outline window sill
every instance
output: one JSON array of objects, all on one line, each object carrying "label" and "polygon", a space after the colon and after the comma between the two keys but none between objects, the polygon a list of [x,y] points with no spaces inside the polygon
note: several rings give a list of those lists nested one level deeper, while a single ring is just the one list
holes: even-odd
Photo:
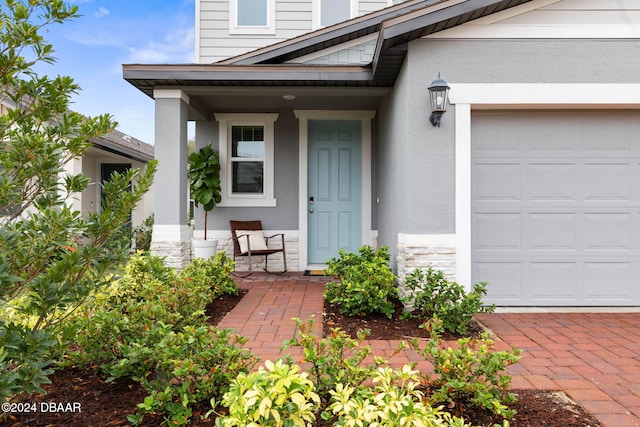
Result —
[{"label": "window sill", "polygon": [[273,198],[268,199],[246,198],[226,199],[220,203],[216,205],[219,207],[277,207],[277,199]]},{"label": "window sill", "polygon": [[245,27],[241,26],[236,27],[229,27],[229,34],[236,35],[252,35],[256,34],[263,35],[275,35],[275,29],[271,27],[264,27],[254,26],[256,27],[248,26]]}]

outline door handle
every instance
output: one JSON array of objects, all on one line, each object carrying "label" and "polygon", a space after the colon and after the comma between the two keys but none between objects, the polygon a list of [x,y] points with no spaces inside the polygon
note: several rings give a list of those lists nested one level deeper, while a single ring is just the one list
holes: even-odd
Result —
[{"label": "door handle", "polygon": [[309,213],[314,213],[314,209],[313,208],[309,208],[308,212],[309,210]]}]

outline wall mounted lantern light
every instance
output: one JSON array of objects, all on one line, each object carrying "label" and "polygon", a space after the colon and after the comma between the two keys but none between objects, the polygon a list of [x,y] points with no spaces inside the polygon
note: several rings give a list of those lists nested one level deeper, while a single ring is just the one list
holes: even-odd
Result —
[{"label": "wall mounted lantern light", "polygon": [[440,122],[442,115],[446,112],[449,87],[447,83],[440,77],[440,73],[438,73],[438,78],[432,82],[428,88],[431,110],[431,114],[429,120],[434,127],[440,127]]}]

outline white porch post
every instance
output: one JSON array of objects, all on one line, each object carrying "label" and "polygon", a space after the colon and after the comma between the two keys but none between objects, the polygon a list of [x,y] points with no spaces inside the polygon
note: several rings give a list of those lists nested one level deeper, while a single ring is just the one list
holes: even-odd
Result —
[{"label": "white porch post", "polygon": [[188,96],[180,90],[154,90],[155,106],[155,156],[159,163],[154,186],[154,223],[151,248],[151,253],[165,257],[167,265],[178,268],[182,268],[187,265],[190,260],[191,241],[190,230],[187,224],[187,206],[188,202],[187,171],[187,108],[189,101]]}]

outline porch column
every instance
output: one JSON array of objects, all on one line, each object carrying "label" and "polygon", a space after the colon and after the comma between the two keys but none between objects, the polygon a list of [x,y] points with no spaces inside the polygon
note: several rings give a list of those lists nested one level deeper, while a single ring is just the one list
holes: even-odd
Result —
[{"label": "porch column", "polygon": [[155,107],[155,156],[159,163],[154,183],[154,223],[152,237],[151,252],[156,255],[163,256],[167,265],[178,268],[184,268],[190,261],[191,241],[191,235],[187,220],[188,189],[187,182],[187,108],[189,101],[188,96],[180,90],[164,89],[158,89],[154,91]]}]

